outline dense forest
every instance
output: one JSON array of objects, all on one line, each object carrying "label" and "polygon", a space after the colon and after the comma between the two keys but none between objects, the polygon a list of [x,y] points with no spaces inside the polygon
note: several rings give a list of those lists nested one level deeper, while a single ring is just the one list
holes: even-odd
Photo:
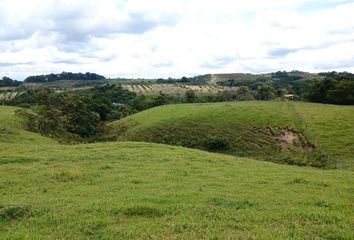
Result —
[{"label": "dense forest", "polygon": [[313,102],[337,104],[344,105],[354,104],[354,74],[346,72],[325,72],[319,73],[317,78],[308,79],[302,72],[296,71],[289,72],[281,71],[270,74],[270,77],[258,77],[252,80],[248,79],[230,79],[218,82],[219,85],[227,86],[246,87],[255,92],[257,99],[263,100],[275,98],[287,94],[294,94],[300,99]]},{"label": "dense forest", "polygon": [[62,80],[103,80],[106,78],[103,76],[99,75],[95,73],[88,73],[90,72],[84,73],[75,73],[67,72],[63,72],[59,74],[53,74],[53,73],[45,75],[30,76],[28,77],[23,81],[28,82],[50,82]]},{"label": "dense forest", "polygon": [[174,84],[178,83],[181,84],[200,85],[208,84],[208,82],[210,79],[210,74],[206,74],[208,75],[202,75],[191,77],[174,78],[170,78],[166,79],[160,78],[156,80],[156,83],[163,84]]},{"label": "dense forest", "polygon": [[345,72],[343,73],[331,72],[329,73],[322,73],[322,75],[327,77],[325,79],[320,81],[318,80],[312,82],[309,86],[304,96],[305,99],[312,102],[325,103],[344,105],[354,105],[354,74]]},{"label": "dense forest", "polygon": [[312,80],[312,75],[311,78],[305,75],[305,73],[298,71],[287,72],[285,71],[272,72],[269,76],[265,75],[253,75],[256,77],[251,79],[247,78],[243,79],[230,79],[216,82],[218,84],[224,86],[235,86],[237,87],[242,86],[246,86],[253,90],[256,90],[262,87],[267,86],[281,92],[286,93],[294,94],[299,96],[303,95],[310,80]]},{"label": "dense forest", "polygon": [[63,141],[81,141],[85,138],[88,140],[99,134],[104,126],[104,122],[110,120],[118,119],[127,115],[133,112],[130,106],[136,95],[136,94],[123,89],[119,86],[111,85],[105,85],[87,90],[77,91],[71,91],[58,93],[48,88],[42,88],[29,89],[18,97],[7,102],[7,104],[25,107],[17,112],[24,120],[27,129],[57,138]]},{"label": "dense forest", "polygon": [[22,82],[15,80],[12,79],[8,77],[5,76],[1,78],[0,81],[0,87],[6,87],[19,86],[23,83]]}]

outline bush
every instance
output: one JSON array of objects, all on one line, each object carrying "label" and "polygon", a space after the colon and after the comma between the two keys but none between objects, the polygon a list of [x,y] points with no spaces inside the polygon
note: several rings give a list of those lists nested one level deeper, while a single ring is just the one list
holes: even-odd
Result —
[{"label": "bush", "polygon": [[323,168],[327,166],[333,165],[333,162],[329,155],[326,153],[322,146],[320,146],[320,147],[313,157],[312,160],[313,161],[310,161],[308,165],[316,167]]},{"label": "bush", "polygon": [[30,207],[28,206],[1,206],[0,204],[0,219],[7,220],[14,220],[22,218],[27,216],[30,215]]},{"label": "bush", "polygon": [[222,150],[227,150],[230,148],[230,144],[228,140],[228,139],[225,138],[221,136],[211,136],[207,138],[204,143],[204,147],[209,150],[213,151]]},{"label": "bush", "polygon": [[38,115],[32,111],[30,111],[26,109],[18,109],[15,111],[15,115],[19,116],[23,121],[22,122],[24,129],[29,131],[38,132]]},{"label": "bush", "polygon": [[198,142],[198,139],[191,137],[187,137],[183,139],[181,143],[182,146],[185,147],[193,148],[197,146]]},{"label": "bush", "polygon": [[191,103],[195,102],[196,100],[196,95],[195,91],[191,90],[187,90],[185,93],[186,102]]}]

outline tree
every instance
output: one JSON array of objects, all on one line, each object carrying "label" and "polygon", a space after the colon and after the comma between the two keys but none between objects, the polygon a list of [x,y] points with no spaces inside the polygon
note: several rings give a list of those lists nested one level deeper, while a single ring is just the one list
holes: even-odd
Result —
[{"label": "tree", "polygon": [[275,88],[270,85],[265,85],[258,88],[256,96],[258,100],[267,100],[274,99],[275,97]]},{"label": "tree", "polygon": [[151,107],[152,105],[151,97],[149,100],[146,96],[147,95],[139,94],[141,95],[137,95],[131,103],[132,108],[138,111],[142,111]]},{"label": "tree", "polygon": [[4,81],[8,81],[6,82],[14,81],[12,79],[6,76],[4,76],[4,78],[3,76],[1,80]]},{"label": "tree", "polygon": [[236,99],[237,95],[236,91],[232,90],[223,90],[218,92],[216,97],[217,101],[221,102],[226,101],[231,101],[235,99]]},{"label": "tree", "polygon": [[106,121],[108,116],[112,111],[113,110],[113,106],[112,102],[108,97],[102,96],[98,96],[92,100],[92,110],[98,113],[101,121]]},{"label": "tree", "polygon": [[186,77],[182,77],[180,82],[183,83],[187,83],[188,82],[188,78]]},{"label": "tree", "polygon": [[337,83],[337,84],[335,89],[331,90],[329,90],[327,94],[327,98],[328,102],[337,104],[346,105],[353,105],[354,103],[354,80],[342,80]]},{"label": "tree", "polygon": [[328,103],[330,102],[328,98],[328,91],[335,89],[336,81],[335,79],[331,78],[326,78],[323,80],[317,80],[312,83],[308,88],[308,90],[306,94],[305,93],[305,98],[312,102]]},{"label": "tree", "polygon": [[187,90],[185,93],[185,96],[186,102],[191,103],[195,102],[196,98],[196,94],[195,91],[191,90]]},{"label": "tree", "polygon": [[38,114],[38,118],[37,127],[39,133],[46,135],[59,135],[66,132],[68,125],[68,120],[66,116],[58,109],[51,106],[43,106],[37,114]]},{"label": "tree", "polygon": [[327,77],[323,80],[318,80],[314,82],[310,85],[306,94],[305,93],[305,98],[310,101],[313,102],[327,103],[340,104],[345,105],[354,104],[354,78],[348,77],[345,75],[337,73],[331,73],[332,75],[336,74],[339,76],[335,78],[331,77]]},{"label": "tree", "polygon": [[14,80],[6,76],[5,76],[1,78],[0,81],[0,87],[4,87],[7,86],[5,87],[17,86],[21,85],[21,82],[19,81]]},{"label": "tree", "polygon": [[158,96],[157,94],[157,96],[153,98],[152,102],[152,106],[158,106],[163,105],[168,103],[169,95],[164,93],[160,91]]},{"label": "tree", "polygon": [[251,89],[246,86],[240,86],[242,87],[238,87],[240,88],[236,90],[237,98],[237,100],[253,100],[255,99],[254,94],[251,90]]},{"label": "tree", "polygon": [[103,80],[106,78],[103,76],[99,75],[95,73],[90,73],[88,72],[84,74],[82,73],[63,72],[59,74],[53,74],[53,73],[45,75],[41,75],[31,76],[28,77],[23,81],[28,82],[49,82],[63,80]]},{"label": "tree", "polygon": [[61,108],[62,112],[64,113],[68,120],[68,132],[76,134],[82,137],[87,137],[91,136],[95,134],[98,126],[99,126],[100,122],[99,114],[89,109],[90,104],[90,100],[84,96],[78,96],[73,94],[62,95],[61,100],[62,103]]}]

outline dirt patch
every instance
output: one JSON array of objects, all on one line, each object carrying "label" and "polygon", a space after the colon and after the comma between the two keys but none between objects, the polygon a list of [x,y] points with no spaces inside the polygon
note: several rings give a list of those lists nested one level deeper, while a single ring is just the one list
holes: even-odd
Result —
[{"label": "dirt patch", "polygon": [[315,146],[313,144],[309,143],[307,139],[305,138],[303,134],[297,132],[289,128],[285,128],[287,129],[281,129],[276,133],[274,135],[276,140],[282,147],[289,148],[296,148],[304,152],[312,152],[315,150]]}]

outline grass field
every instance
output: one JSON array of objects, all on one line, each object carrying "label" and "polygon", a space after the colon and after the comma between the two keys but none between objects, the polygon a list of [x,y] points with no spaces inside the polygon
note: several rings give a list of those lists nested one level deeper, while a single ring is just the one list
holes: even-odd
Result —
[{"label": "grass field", "polygon": [[[188,140],[194,143],[194,147],[204,149],[203,142],[210,136],[221,136],[227,139],[231,145],[230,149],[224,152],[237,155],[257,157],[268,160],[288,161],[300,155],[299,163],[305,164],[312,155],[323,153],[334,161],[340,167],[353,167],[354,141],[354,106],[339,106],[309,103],[274,101],[269,102],[251,101],[247,102],[218,103],[206,104],[188,104],[170,105],[154,108],[131,116],[111,124],[112,130],[110,134],[113,139],[154,142],[178,145],[184,145],[184,141]],[[290,128],[304,135],[308,142],[316,146],[316,151],[309,153],[305,153],[294,148],[290,149],[281,147],[274,137],[281,129]]]},{"label": "grass field", "polygon": [[[353,171],[337,170],[324,170],[308,167],[300,167],[284,165],[172,146],[148,143],[118,142],[74,145],[61,145],[50,139],[22,130],[18,120],[13,114],[16,108],[0,106],[0,239],[349,239],[354,239],[353,223],[354,219],[353,201],[354,197],[354,175]],[[285,117],[279,123],[286,122]],[[139,118],[143,120],[144,113]]]}]

